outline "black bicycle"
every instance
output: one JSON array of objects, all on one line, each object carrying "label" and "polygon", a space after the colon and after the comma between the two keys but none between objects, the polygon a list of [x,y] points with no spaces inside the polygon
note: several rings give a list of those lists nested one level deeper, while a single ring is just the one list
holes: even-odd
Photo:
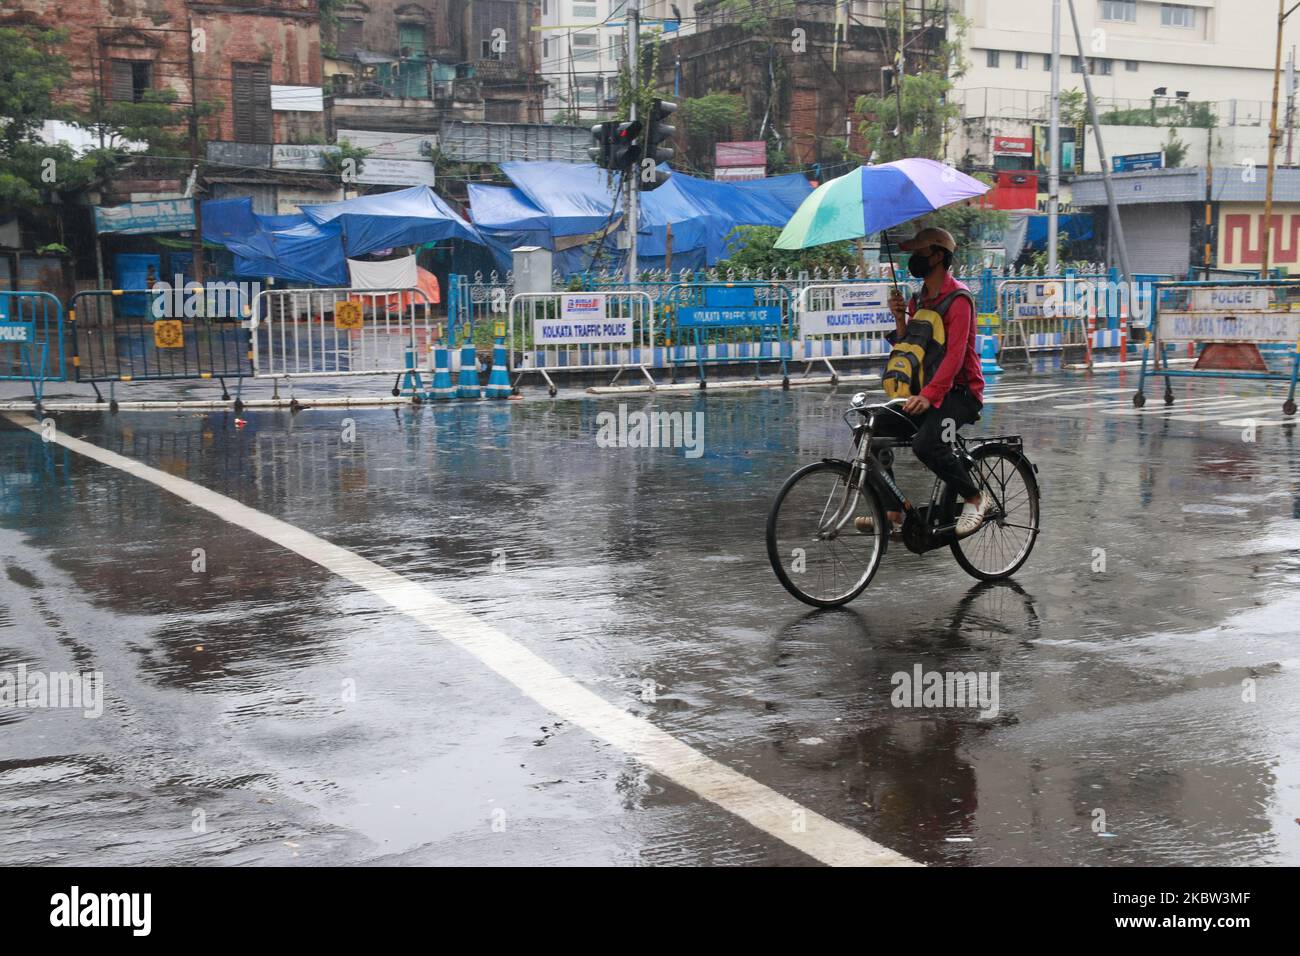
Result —
[{"label": "black bicycle", "polygon": [[1008,578],[1028,559],[1039,531],[1039,493],[1035,466],[1025,457],[1020,436],[955,438],[956,449],[974,480],[993,502],[983,525],[973,534],[958,538],[954,531],[962,504],[960,496],[937,477],[928,504],[916,508],[895,482],[892,470],[895,448],[910,447],[917,428],[913,419],[901,411],[903,399],[868,405],[866,393],[857,393],[844,417],[853,433],[853,460],[826,458],[803,467],[790,476],[779,491],[768,518],[766,536],[769,559],[781,584],[799,600],[817,607],[838,607],[856,598],[870,583],[892,538],[886,511],[902,512],[901,542],[917,554],[949,546],[958,564],[973,577],[987,581]]}]

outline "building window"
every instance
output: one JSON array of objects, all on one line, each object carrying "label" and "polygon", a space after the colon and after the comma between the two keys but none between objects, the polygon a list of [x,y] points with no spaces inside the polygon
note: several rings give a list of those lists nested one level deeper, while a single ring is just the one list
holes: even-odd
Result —
[{"label": "building window", "polygon": [[362,34],[364,20],[357,18],[340,18],[338,29],[338,52],[343,55],[350,55],[362,48],[363,41]]},{"label": "building window", "polygon": [[147,91],[152,88],[152,63],[148,61],[128,60],[111,60],[110,99],[116,102],[129,102],[138,103],[142,101]]},{"label": "building window", "polygon": [[571,37],[572,49],[572,60],[577,61],[598,59],[598,37],[585,34],[576,34]]},{"label": "building window", "polygon": [[1015,52],[1015,68],[1021,70],[1028,69],[1029,54],[1024,52]]},{"label": "building window", "polygon": [[1050,54],[1044,54],[1042,58],[1043,60],[1043,67],[1044,71],[1050,71],[1052,67],[1052,58]]},{"label": "building window", "polygon": [[403,56],[415,58],[424,56],[427,48],[426,41],[426,32],[423,24],[403,23],[399,25],[399,39],[398,43]]},{"label": "building window", "polygon": [[543,57],[545,58],[549,57],[549,40],[544,38],[543,41]]},{"label": "building window", "polygon": [[1083,70],[1080,58],[1076,56],[1071,56],[1071,73],[1082,74]]},{"label": "building window", "polygon": [[1099,18],[1103,20],[1113,21],[1136,22],[1136,0],[1101,0]]},{"label": "building window", "polygon": [[597,17],[597,5],[594,3],[572,3],[572,13],[575,18],[586,18],[593,19]]},{"label": "building window", "polygon": [[248,143],[270,143],[274,142],[271,102],[270,65],[266,64],[235,63],[232,67],[232,103],[234,123],[234,141]]},{"label": "building window", "polygon": [[1161,23],[1165,26],[1195,28],[1195,8],[1184,5],[1163,3],[1161,7]]},{"label": "building window", "polygon": [[986,65],[990,68],[997,68],[1000,64],[1000,51],[996,50],[987,50]]},{"label": "building window", "polygon": [[1100,75],[1107,76],[1112,75],[1113,69],[1113,62],[1111,59],[1097,58],[1090,59],[1090,72],[1094,75]]},{"label": "building window", "polygon": [[1128,72],[1139,72],[1139,61],[1133,60],[1125,60],[1125,70]]}]

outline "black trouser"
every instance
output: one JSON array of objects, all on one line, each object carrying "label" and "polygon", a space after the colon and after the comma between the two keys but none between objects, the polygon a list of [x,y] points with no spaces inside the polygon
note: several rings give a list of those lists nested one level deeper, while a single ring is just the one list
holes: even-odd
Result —
[{"label": "black trouser", "polygon": [[[979,493],[979,487],[972,482],[966,468],[955,452],[953,445],[945,439],[945,433],[954,434],[959,427],[973,423],[978,419],[982,404],[963,386],[954,386],[945,397],[941,405],[930,409],[921,416],[912,446],[917,458],[939,478],[964,498],[972,497]],[[946,424],[950,419],[953,425]]]}]

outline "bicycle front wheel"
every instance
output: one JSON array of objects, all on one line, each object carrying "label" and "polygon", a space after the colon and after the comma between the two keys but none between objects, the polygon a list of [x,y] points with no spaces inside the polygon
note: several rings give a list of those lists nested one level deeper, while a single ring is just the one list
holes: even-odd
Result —
[{"label": "bicycle front wheel", "polygon": [[767,522],[767,551],[775,574],[787,590],[800,601],[816,607],[838,607],[855,598],[868,586],[880,563],[886,544],[885,516],[875,492],[868,488],[856,491],[849,486],[850,466],[843,462],[824,461],[808,465],[792,474],[778,493]]},{"label": "bicycle front wheel", "polygon": [[994,497],[994,510],[984,525],[973,534],[952,542],[951,549],[957,563],[968,573],[979,580],[999,580],[1014,574],[1028,559],[1039,531],[1039,490],[1032,466],[1018,451],[1007,445],[989,444],[977,448],[972,454],[975,464],[971,478]]}]

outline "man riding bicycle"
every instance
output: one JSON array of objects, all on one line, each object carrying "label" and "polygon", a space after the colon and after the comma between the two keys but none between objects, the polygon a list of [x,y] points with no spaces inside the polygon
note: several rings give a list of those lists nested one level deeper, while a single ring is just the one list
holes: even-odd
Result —
[{"label": "man riding bicycle", "polygon": [[[890,296],[890,308],[896,320],[896,330],[886,337],[893,344],[904,336],[908,319],[919,309],[937,309],[943,318],[945,353],[933,375],[918,394],[910,396],[901,407],[904,412],[919,419],[912,447],[918,459],[949,487],[961,495],[964,505],[955,527],[957,537],[968,536],[980,529],[993,501],[979,490],[947,437],[963,425],[975,423],[982,408],[984,381],[977,352],[974,310],[970,296],[952,293],[970,291],[950,273],[957,243],[948,231],[932,227],[920,230],[913,238],[899,244],[901,249],[909,251],[908,270],[913,277],[924,280],[922,291],[907,304],[897,287]],[[856,528],[864,533],[873,530],[871,517],[857,517]],[[898,512],[888,512],[889,521],[896,527],[903,516]]]}]

